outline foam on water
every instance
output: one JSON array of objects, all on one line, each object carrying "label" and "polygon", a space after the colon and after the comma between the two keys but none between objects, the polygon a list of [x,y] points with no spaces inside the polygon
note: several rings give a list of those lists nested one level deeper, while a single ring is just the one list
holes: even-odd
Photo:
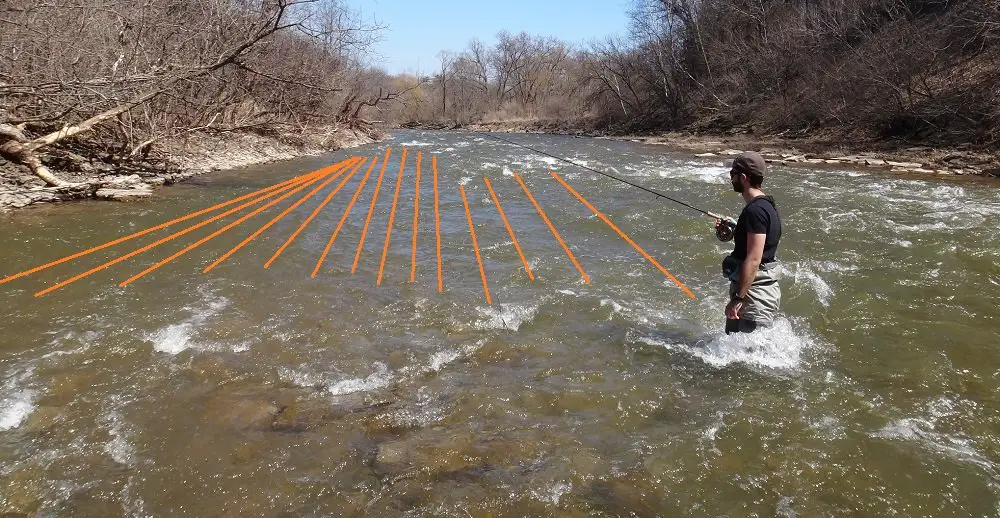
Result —
[{"label": "foam on water", "polygon": [[957,461],[980,467],[996,479],[1000,479],[1000,466],[975,448],[972,440],[964,436],[939,432],[936,428],[940,419],[960,414],[959,403],[948,397],[942,396],[926,404],[925,416],[900,418],[891,421],[871,436],[884,439],[910,441]]},{"label": "foam on water", "polygon": [[723,334],[707,342],[702,341],[692,344],[679,341],[649,337],[638,338],[641,342],[693,355],[709,365],[719,368],[739,363],[772,369],[789,370],[800,366],[802,352],[813,344],[811,339],[795,332],[790,321],[779,316],[773,327],[759,330],[753,333]]},{"label": "foam on water", "polygon": [[534,319],[539,309],[539,305],[498,304],[497,306],[477,307],[476,310],[482,318],[473,323],[473,328],[480,330],[501,329],[507,329],[513,331],[517,331],[524,323],[529,322]]},{"label": "foam on water", "polygon": [[672,163],[658,163],[656,164],[644,164],[639,168],[623,168],[634,172],[630,176],[639,177],[652,177],[689,180],[701,183],[716,184],[725,184],[729,182],[727,169],[720,166],[707,166],[703,164],[695,166]]},{"label": "foam on water", "polygon": [[[600,301],[601,307],[611,307],[611,313],[608,318],[610,321],[616,314],[630,321],[647,326],[654,326],[660,323],[674,321],[677,317],[676,313],[663,309],[652,309],[651,305],[647,304],[640,300],[629,302],[605,298]],[[674,288],[674,285],[669,280],[665,280],[663,285]]]},{"label": "foam on water", "polygon": [[428,370],[435,372],[440,371],[441,368],[457,360],[462,356],[462,352],[458,350],[443,350],[445,351],[440,351],[433,354],[430,359],[430,363],[428,366]]},{"label": "foam on water", "polygon": [[412,140],[414,141],[406,142],[398,144],[399,146],[412,147],[425,147],[434,145],[433,143],[427,142],[423,142],[416,140]]},{"label": "foam on water", "polygon": [[392,376],[388,366],[380,362],[375,362],[376,371],[365,378],[350,378],[339,381],[328,386],[328,392],[332,395],[341,395],[369,391],[388,386],[392,381]]},{"label": "foam on water", "polygon": [[531,496],[536,500],[554,505],[559,505],[561,498],[573,488],[572,483],[560,481],[550,484],[543,485],[539,488],[530,491]]},{"label": "foam on water", "polygon": [[203,292],[202,304],[194,307],[188,306],[183,308],[192,314],[188,319],[178,323],[168,325],[147,335],[146,339],[154,344],[154,350],[168,354],[175,355],[193,346],[193,336],[197,329],[207,321],[228,306],[229,302],[226,298]]},{"label": "foam on water", "polygon": [[792,270],[794,282],[797,284],[801,283],[810,287],[815,293],[819,302],[824,306],[830,307],[830,299],[834,294],[832,288],[827,284],[823,278],[816,273],[805,263],[798,262],[790,265],[789,269]]},{"label": "foam on water", "polygon": [[325,379],[321,376],[312,373],[295,370],[285,367],[281,367],[278,372],[279,376],[283,381],[291,383],[297,386],[307,388],[312,387],[316,387],[325,385]]},{"label": "foam on water", "polygon": [[177,354],[189,348],[191,340],[191,335],[193,327],[190,323],[184,323],[169,325],[149,335],[148,339],[154,343],[154,350],[171,354]]},{"label": "foam on water", "polygon": [[953,436],[934,431],[936,421],[922,418],[903,418],[892,421],[872,436],[892,440],[900,440],[916,442],[927,448],[937,452],[955,460],[976,465],[1000,477],[1000,473],[995,463],[978,452],[971,444],[969,439]]},{"label": "foam on water", "polygon": [[134,465],[135,461],[135,448],[128,440],[126,427],[120,412],[116,410],[112,410],[102,419],[108,428],[111,439],[104,446],[104,450],[116,463],[128,466]]},{"label": "foam on water", "polygon": [[504,241],[499,241],[493,244],[486,247],[482,247],[481,251],[485,252],[487,251],[491,251],[503,248],[504,249],[511,247],[513,247],[513,241],[508,239]]},{"label": "foam on water", "polygon": [[34,370],[30,368],[8,377],[0,389],[0,431],[6,431],[20,426],[35,409],[36,391],[26,387],[27,382]]},{"label": "foam on water", "polygon": [[468,184],[473,178],[474,177],[469,176],[465,176],[460,179],[459,184],[463,186]]}]

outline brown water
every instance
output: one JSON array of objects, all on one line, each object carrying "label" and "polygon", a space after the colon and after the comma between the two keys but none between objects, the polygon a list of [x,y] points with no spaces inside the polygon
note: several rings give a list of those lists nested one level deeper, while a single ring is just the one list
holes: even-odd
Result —
[{"label": "brown water", "polygon": [[[167,234],[156,233],[0,287],[0,512],[63,516],[1000,516],[1000,248],[993,235],[1000,222],[1000,189],[984,183],[947,183],[854,172],[774,169],[766,186],[785,216],[782,262],[783,315],[772,331],[730,338],[720,333],[725,284],[717,268],[726,246],[715,241],[707,218],[600,177],[470,133],[399,132],[392,141],[326,156],[214,174],[158,191],[155,201],[134,204],[82,203],[0,215],[0,275],[16,272],[355,155],[374,156],[391,144],[394,149],[356,275],[349,274],[378,169],[357,202],[320,276],[308,276],[360,179],[360,172],[269,270],[260,267],[323,197],[313,198],[208,275],[200,270],[280,211],[287,201],[122,290],[117,283],[228,222],[229,218],[41,298],[32,293]],[[522,135],[511,138],[617,173],[709,210],[736,213],[742,201],[727,188],[726,168],[649,146],[588,139]],[[697,294],[693,302],[548,176],[552,167]],[[382,286],[375,286],[401,146],[410,150]],[[593,281],[586,284],[512,178],[518,170]],[[429,154],[439,155],[444,289],[438,294]],[[409,282],[415,169],[411,158],[424,153],[416,284]],[[489,175],[537,279],[529,281],[481,178]],[[494,303],[487,307],[458,188],[464,181]]]}]

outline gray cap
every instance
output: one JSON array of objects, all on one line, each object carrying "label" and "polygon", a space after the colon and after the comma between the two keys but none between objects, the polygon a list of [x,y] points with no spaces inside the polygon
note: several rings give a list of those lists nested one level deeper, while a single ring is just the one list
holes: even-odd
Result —
[{"label": "gray cap", "polygon": [[735,159],[731,171],[733,173],[739,173],[756,176],[763,178],[766,171],[766,163],[763,157],[759,154],[755,152],[744,152]]}]

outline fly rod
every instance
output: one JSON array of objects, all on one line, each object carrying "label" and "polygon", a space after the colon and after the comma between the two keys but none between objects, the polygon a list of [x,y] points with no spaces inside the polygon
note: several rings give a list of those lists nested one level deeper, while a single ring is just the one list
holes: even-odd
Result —
[{"label": "fly rod", "polygon": [[590,167],[553,154],[488,133],[482,132],[474,132],[505,143],[526,149],[533,152],[567,163],[607,177],[628,185],[642,190],[652,194],[658,197],[666,199],[698,212],[709,217],[725,222],[731,226],[735,226],[735,223],[731,219],[699,208],[650,188],[645,187],[609,173],[595,169]]}]

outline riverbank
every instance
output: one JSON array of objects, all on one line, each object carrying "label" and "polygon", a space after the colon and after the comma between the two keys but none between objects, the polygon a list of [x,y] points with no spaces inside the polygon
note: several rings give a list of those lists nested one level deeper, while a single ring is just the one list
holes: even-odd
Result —
[{"label": "riverbank", "polygon": [[779,135],[708,135],[689,132],[665,132],[645,134],[633,134],[598,128],[596,121],[571,122],[525,119],[474,123],[465,125],[438,123],[403,125],[408,129],[428,129],[461,130],[514,133],[539,133],[591,137],[663,145],[698,158],[710,158],[731,159],[740,152],[751,150],[760,152],[769,162],[788,166],[819,167],[833,167],[863,170],[875,169],[898,174],[929,176],[961,176],[1000,177],[1000,153],[968,148],[942,148],[916,145],[893,141],[871,142],[851,141],[814,135],[792,138]]},{"label": "riverbank", "polygon": [[154,154],[138,159],[120,163],[112,163],[100,157],[88,157],[74,154],[73,161],[54,161],[50,166],[57,176],[69,182],[68,186],[48,187],[37,177],[26,170],[8,162],[0,162],[0,213],[44,203],[55,203],[88,198],[93,198],[117,201],[131,201],[151,197],[154,188],[179,182],[207,172],[273,162],[360,146],[381,138],[380,134],[348,129],[329,129],[315,131],[308,136],[274,136],[235,132],[218,134],[192,133],[185,139],[163,143]]}]

